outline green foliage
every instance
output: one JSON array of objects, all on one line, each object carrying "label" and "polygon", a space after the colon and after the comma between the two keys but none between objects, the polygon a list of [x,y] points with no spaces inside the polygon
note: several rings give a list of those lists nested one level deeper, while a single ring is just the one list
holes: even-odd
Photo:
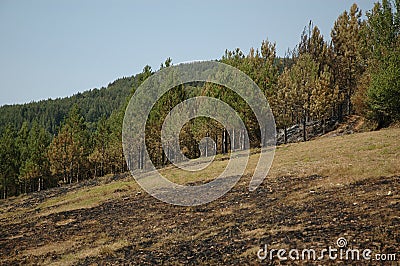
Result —
[{"label": "green foliage", "polygon": [[8,124],[1,136],[0,141],[0,190],[2,193],[1,197],[5,198],[10,195],[15,195],[19,194],[18,172],[19,170],[18,162],[19,158],[19,152],[15,142],[16,134],[15,130]]},{"label": "green foliage", "polygon": [[140,74],[136,76],[120,78],[108,85],[107,88],[93,89],[82,93],[78,93],[70,97],[44,100],[37,102],[32,102],[27,104],[7,105],[0,107],[0,134],[4,129],[5,125],[10,124],[15,128],[20,128],[25,121],[30,125],[35,120],[48,131],[53,134],[56,134],[59,127],[66,117],[73,106],[77,105],[85,119],[88,123],[90,128],[94,127],[98,120],[103,116],[109,117],[113,111],[125,104],[126,98],[130,95],[132,88],[136,87],[145,77]]},{"label": "green foliage", "polygon": [[395,120],[400,120],[400,49],[391,53],[385,58],[377,71],[372,74],[371,83],[368,91],[369,103],[372,112],[371,116],[379,122],[379,126],[383,126]]},{"label": "green foliage", "polygon": [[77,106],[75,105],[71,110],[65,122],[62,126],[57,136],[53,138],[53,140],[49,148],[48,155],[51,166],[52,174],[63,178],[63,181],[71,183],[74,179],[77,181],[82,177],[87,177],[88,163],[89,163],[88,159],[90,148],[89,135],[84,118],[80,114]]},{"label": "green foliage", "polygon": [[365,53],[368,58],[368,66],[365,75],[368,79],[369,83],[365,84],[366,90],[364,99],[369,110],[366,112],[373,120],[377,121],[379,128],[387,125],[396,120],[400,120],[399,112],[400,106],[400,85],[399,81],[400,73],[400,0],[391,1],[385,0],[380,3],[376,3],[372,11],[367,13],[368,18],[366,22],[362,33]]},{"label": "green foliage", "polygon": [[[38,190],[40,191],[44,186],[44,182],[46,178],[50,177],[50,165],[47,156],[48,145],[50,144],[50,134],[34,120],[32,127],[29,132],[27,139],[27,143],[26,147],[27,153],[24,160],[20,160],[21,164],[20,171],[20,181],[24,188],[23,192]],[[46,180],[48,184],[52,184],[51,180]],[[23,152],[21,152],[21,157],[22,159]]]}]

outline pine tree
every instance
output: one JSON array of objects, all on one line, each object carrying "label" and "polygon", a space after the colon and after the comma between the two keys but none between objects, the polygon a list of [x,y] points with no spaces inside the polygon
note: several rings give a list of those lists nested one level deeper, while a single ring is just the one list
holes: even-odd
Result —
[{"label": "pine tree", "polygon": [[111,130],[110,126],[107,122],[106,118],[103,116],[98,122],[96,131],[94,134],[94,148],[92,152],[89,156],[89,160],[94,166],[94,176],[102,176],[109,172],[110,157],[107,151],[108,147],[109,148],[111,136]]},{"label": "pine tree", "polygon": [[111,130],[111,136],[110,134],[109,144],[106,149],[106,153],[109,160],[109,166],[111,173],[118,173],[126,171],[126,164],[122,144],[122,126],[124,115],[124,108],[116,111],[110,116],[107,122],[108,126]]},{"label": "pine tree", "polygon": [[357,82],[364,70],[364,63],[362,59],[360,46],[361,12],[355,3],[351,7],[349,12],[346,11],[339,16],[335,23],[331,33],[333,48],[333,71],[335,83],[339,89],[339,93],[338,97],[345,100],[344,104],[339,106],[338,115],[341,120],[344,107],[348,115],[353,113],[353,108],[351,98],[355,91]]},{"label": "pine tree", "polygon": [[293,122],[293,109],[294,99],[290,98],[294,95],[292,94],[293,84],[290,75],[290,70],[286,67],[278,79],[277,86],[276,90],[274,91],[274,95],[271,96],[269,100],[274,114],[275,120],[277,127],[284,130],[284,143],[287,144],[287,129]]},{"label": "pine tree", "polygon": [[72,171],[74,160],[75,147],[73,144],[72,131],[69,125],[64,125],[59,132],[57,136],[54,137],[49,147],[48,154],[48,158],[50,162],[51,167],[50,168],[52,174],[58,177],[61,177],[64,183],[68,183],[72,182]]},{"label": "pine tree", "polygon": [[371,12],[367,12],[367,19],[363,25],[362,32],[362,46],[365,58],[367,58],[367,70],[362,78],[363,83],[360,83],[360,93],[356,95],[357,97],[359,109],[378,123],[378,128],[385,126],[395,120],[399,120],[399,100],[400,86],[398,80],[399,74],[400,48],[400,0],[391,1],[385,0],[380,3],[376,3]]},{"label": "pine tree", "polygon": [[[18,133],[16,141],[16,144],[18,148],[19,152],[19,161],[20,167],[19,172],[23,172],[23,168],[29,156],[28,138],[29,134],[29,126],[27,121],[24,121]],[[26,194],[26,189],[28,184],[30,180],[26,178],[25,177],[24,175],[20,174],[19,177],[19,182],[21,185],[21,191],[24,191]]]},{"label": "pine tree", "polygon": [[19,158],[19,153],[18,148],[15,143],[16,133],[14,129],[9,125],[5,129],[0,139],[0,189],[2,193],[1,197],[6,198],[9,196],[17,195],[19,192],[18,188]]},{"label": "pine tree", "polygon": [[78,182],[81,177],[86,177],[89,171],[89,163],[88,159],[90,148],[89,136],[84,118],[80,115],[77,106],[74,106],[71,110],[64,124],[58,134],[53,140],[50,146],[48,154],[51,165],[51,170],[53,174],[63,177],[63,181],[71,183],[74,179]]},{"label": "pine tree", "polygon": [[[28,181],[31,186],[30,192],[36,189],[39,191],[44,188],[44,179],[50,176],[50,165],[47,156],[47,150],[50,143],[50,137],[47,131],[35,121],[34,121],[27,140],[28,154],[26,159],[21,167],[21,176],[25,182]],[[26,185],[25,187],[25,193],[26,191]],[[36,187],[35,182],[37,185]]]},{"label": "pine tree", "polygon": [[290,94],[290,99],[292,99],[292,107],[294,112],[298,119],[302,122],[303,126],[303,141],[307,141],[306,130],[306,123],[311,117],[313,111],[311,101],[313,92],[317,86],[318,78],[318,73],[319,65],[312,59],[311,55],[307,54],[301,54],[289,72],[291,88],[288,93]]},{"label": "pine tree", "polygon": [[332,116],[332,110],[337,98],[338,91],[338,87],[333,87],[332,82],[332,75],[328,66],[325,66],[323,71],[320,75],[317,80],[314,88],[312,92],[310,104],[310,112],[312,116],[318,120],[322,120],[323,124],[323,133],[325,133],[325,121]]},{"label": "pine tree", "polygon": [[378,122],[378,128],[386,126],[391,122],[400,120],[400,79],[399,81],[400,73],[400,49],[398,48],[385,57],[385,60],[373,74],[371,78],[371,83],[367,92],[369,106],[372,112],[371,116]]}]

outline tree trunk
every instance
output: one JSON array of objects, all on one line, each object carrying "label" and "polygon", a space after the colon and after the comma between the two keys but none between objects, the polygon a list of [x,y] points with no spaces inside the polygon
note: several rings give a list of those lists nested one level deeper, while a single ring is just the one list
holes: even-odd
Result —
[{"label": "tree trunk", "polygon": [[140,169],[142,169],[143,171],[144,167],[144,152],[142,144],[140,147]]},{"label": "tree trunk", "polygon": [[228,137],[228,133],[226,129],[224,130],[225,142],[224,140],[225,144],[225,152],[228,153],[229,151],[229,146]]},{"label": "tree trunk", "polygon": [[141,164],[142,157],[142,153],[141,155],[142,151],[141,146],[139,146],[138,151],[138,169],[142,169],[142,162]]},{"label": "tree trunk", "polygon": [[284,126],[284,144],[287,144],[288,139],[287,134],[287,128],[288,127]]},{"label": "tree trunk", "polygon": [[307,141],[306,130],[306,119],[304,116],[303,123],[303,141],[306,142]]},{"label": "tree trunk", "polygon": [[352,111],[351,95],[353,93],[350,91],[348,96],[347,107],[348,111],[348,115],[351,115]]},{"label": "tree trunk", "polygon": [[78,163],[78,167],[76,177],[76,183],[80,182],[79,181],[80,170],[80,166]]},{"label": "tree trunk", "polygon": [[6,182],[6,178],[4,175],[3,190],[3,199],[6,199],[7,197],[7,191]]},{"label": "tree trunk", "polygon": [[341,122],[342,122],[343,118],[343,103],[339,103],[338,106],[338,121]]},{"label": "tree trunk", "polygon": [[218,140],[218,136],[216,133],[214,139],[215,137],[214,149],[215,147],[215,154],[218,154],[217,147]]},{"label": "tree trunk", "polygon": [[242,130],[241,137],[241,150],[244,150],[245,148],[245,132],[246,131]]},{"label": "tree trunk", "polygon": [[121,173],[124,173],[126,171],[126,167],[125,158],[122,150],[121,155]]},{"label": "tree trunk", "polygon": [[225,154],[225,129],[223,129],[222,133],[221,150],[222,154]]},{"label": "tree trunk", "polygon": [[[208,138],[207,138],[206,138],[205,153],[205,157],[208,157]],[[207,136],[208,137],[208,133]]]},{"label": "tree trunk", "polygon": [[64,168],[63,171],[64,169],[63,176],[63,181],[65,185],[67,182],[67,174],[65,164],[63,168]]},{"label": "tree trunk", "polygon": [[235,151],[235,129],[233,129],[232,132],[232,141],[231,150],[232,152]]},{"label": "tree trunk", "polygon": [[165,163],[165,153],[163,148],[161,148],[161,166],[164,167]]}]

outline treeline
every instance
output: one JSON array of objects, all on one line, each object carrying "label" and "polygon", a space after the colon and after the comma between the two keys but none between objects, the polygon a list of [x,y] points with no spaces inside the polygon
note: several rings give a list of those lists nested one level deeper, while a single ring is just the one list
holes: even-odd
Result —
[{"label": "treeline", "polygon": [[[323,125],[330,120],[341,120],[344,116],[356,113],[364,116],[375,122],[378,129],[400,119],[400,0],[390,1],[386,0],[375,4],[373,9],[366,13],[366,19],[362,19],[362,13],[355,4],[338,17],[331,32],[331,38],[329,42],[322,36],[319,29],[311,23],[303,30],[299,44],[283,58],[276,57],[275,44],[265,40],[259,49],[253,49],[246,55],[239,49],[231,51],[226,50],[220,61],[238,68],[251,77],[265,94],[272,108],[278,128],[284,130],[294,124],[303,124],[303,140],[307,140],[306,128],[308,121],[320,121]],[[106,89],[84,93],[68,98],[16,106],[1,107],[0,172],[0,189],[2,198],[43,189],[65,183],[69,183],[106,174],[124,172],[127,168],[123,154],[121,141],[122,122],[127,101],[138,86],[154,72],[147,65],[142,72],[134,77],[120,79]],[[205,136],[215,140],[217,153],[226,153],[232,150],[242,149],[246,146],[259,147],[262,141],[261,130],[251,109],[239,96],[228,89],[215,84],[205,83],[193,83],[179,86],[169,91],[153,107],[146,125],[146,145],[153,164],[161,167],[169,162],[175,152],[167,147],[163,150],[160,133],[163,122],[171,109],[179,103],[194,96],[209,96],[223,100],[238,112],[245,124],[249,134],[249,143],[245,143],[244,132],[228,132],[216,121],[201,117],[192,120],[183,127],[180,134],[180,145],[184,154],[192,159],[208,152],[199,150],[198,144]],[[143,158],[142,147],[138,147],[137,158],[132,159],[141,168],[147,168]],[[161,68],[170,66],[173,62],[168,58]],[[228,138],[229,134],[234,136],[232,144]]]},{"label": "treeline", "polygon": [[97,121],[103,116],[109,117],[113,111],[121,107],[126,101],[127,97],[131,92],[133,87],[137,86],[137,82],[140,77],[136,76],[120,78],[111,83],[106,87],[92,89],[81,93],[78,93],[70,97],[44,100],[37,102],[32,102],[27,104],[7,105],[0,107],[0,133],[2,133],[6,125],[10,125],[18,130],[24,122],[28,122],[29,126],[35,121],[45,128],[50,134],[56,134],[62,122],[64,121],[72,107],[77,104],[90,128],[94,128]]}]

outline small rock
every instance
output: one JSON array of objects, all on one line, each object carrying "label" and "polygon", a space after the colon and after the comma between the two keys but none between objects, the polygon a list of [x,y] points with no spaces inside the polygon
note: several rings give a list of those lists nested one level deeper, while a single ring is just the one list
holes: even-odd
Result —
[{"label": "small rock", "polygon": [[393,195],[392,191],[390,191],[386,194],[389,196]]}]

